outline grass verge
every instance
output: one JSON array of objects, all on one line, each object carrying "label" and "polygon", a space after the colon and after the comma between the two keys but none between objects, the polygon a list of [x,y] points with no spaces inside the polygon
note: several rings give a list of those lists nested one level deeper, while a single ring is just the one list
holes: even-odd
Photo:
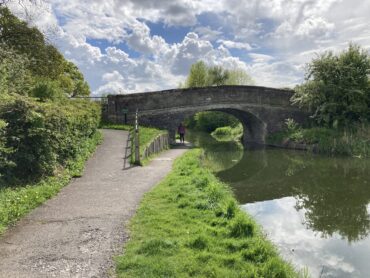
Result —
[{"label": "grass verge", "polygon": [[[163,134],[167,132],[167,131],[162,130],[154,128],[140,126],[139,128],[140,152],[141,156],[144,152],[146,147],[148,147],[151,142],[158,136]],[[102,124],[101,128],[130,131],[131,137],[130,135],[131,141],[131,150],[134,150],[135,146],[133,138],[134,138],[134,130],[132,126],[131,125],[109,124]],[[149,162],[151,157],[141,159],[141,165],[145,165]],[[134,163],[134,158],[135,157],[131,156],[131,163]]]},{"label": "grass verge", "polygon": [[123,256],[118,257],[116,270],[119,277],[266,277],[297,277],[294,269],[280,258],[276,250],[262,234],[258,226],[246,213],[241,210],[228,187],[222,183],[208,170],[202,166],[202,151],[197,148],[186,153],[174,163],[173,171],[158,185],[150,192],[146,194],[136,214],[131,222],[131,238],[127,245]]},{"label": "grass verge", "polygon": [[19,186],[6,187],[0,188],[0,235],[5,231],[8,226],[14,223],[29,212],[55,195],[60,191],[60,189],[69,183],[72,177],[76,177],[81,176],[84,169],[85,162],[95,150],[97,145],[102,142],[102,135],[100,132],[96,132],[92,138],[88,139],[81,149],[79,154],[76,159],[68,161],[66,168],[56,175],[51,177],[47,177],[36,183]]}]

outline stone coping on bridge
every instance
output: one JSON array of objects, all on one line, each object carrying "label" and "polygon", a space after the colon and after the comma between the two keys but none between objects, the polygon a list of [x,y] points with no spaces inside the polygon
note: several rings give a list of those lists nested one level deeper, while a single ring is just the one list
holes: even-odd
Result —
[{"label": "stone coping on bridge", "polygon": [[[121,94],[109,95],[106,97],[119,97],[117,98],[126,97],[131,97],[129,96],[135,97],[148,94],[158,94],[173,93],[177,92],[182,93],[187,93],[187,92],[196,90],[199,91],[207,91],[211,89],[224,89],[233,90],[248,89],[251,91],[257,90],[260,91],[272,91],[279,92],[292,95],[295,91],[293,89],[283,88],[275,88],[262,86],[240,85],[222,85],[220,86],[214,86],[198,87],[182,88],[168,89],[156,91],[138,92],[127,94]],[[249,91],[245,91],[246,94]]]}]

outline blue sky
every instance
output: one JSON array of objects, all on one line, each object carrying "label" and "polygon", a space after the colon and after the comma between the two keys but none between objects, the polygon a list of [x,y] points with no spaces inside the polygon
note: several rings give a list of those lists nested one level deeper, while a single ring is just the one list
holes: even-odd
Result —
[{"label": "blue sky", "polygon": [[[130,93],[173,88],[184,81],[192,63],[202,60],[211,65],[218,65],[231,69],[242,69],[252,76],[256,85],[275,87],[292,87],[303,81],[305,64],[318,54],[328,50],[341,51],[351,42],[359,44],[366,49],[370,50],[370,5],[368,1],[358,0],[174,0],[108,0],[104,1],[92,0],[48,0],[35,7],[29,5],[28,10],[32,23],[43,30],[50,40],[67,58],[78,65],[90,85],[93,95],[100,95],[110,93]],[[9,6],[19,16],[25,18],[25,15],[17,5],[17,0]]]}]

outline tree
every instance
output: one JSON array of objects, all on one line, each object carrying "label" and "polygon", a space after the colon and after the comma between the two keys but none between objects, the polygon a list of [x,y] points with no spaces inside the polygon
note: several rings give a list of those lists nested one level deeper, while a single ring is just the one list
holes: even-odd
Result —
[{"label": "tree", "polygon": [[253,85],[254,83],[254,82],[251,76],[248,75],[244,70],[240,69],[234,69],[228,71],[228,78],[225,83],[225,85]]},{"label": "tree", "polygon": [[251,85],[254,83],[252,78],[242,69],[236,69],[230,70],[226,69],[221,66],[216,66],[208,67],[203,61],[199,61],[192,65],[188,76],[184,86],[180,85],[180,87],[188,88],[193,87],[217,86],[226,85]]},{"label": "tree", "polygon": [[80,96],[88,96],[90,93],[90,89],[87,83],[84,79],[84,78],[83,74],[79,71],[78,67],[71,62],[67,61],[65,61],[64,66],[64,73],[60,79],[60,81],[63,85],[62,88],[65,88],[65,93],[71,97]]},{"label": "tree", "polygon": [[307,66],[306,79],[305,83],[296,87],[292,100],[301,106],[309,108],[313,113],[313,117],[319,125],[331,127],[338,127],[349,126],[353,123],[368,120],[370,119],[370,88],[369,84],[370,64],[370,58],[368,53],[356,45],[350,44],[347,50],[337,55],[330,51],[323,54],[312,60]]},{"label": "tree", "polygon": [[[32,95],[37,96],[41,99],[55,99],[61,97],[61,91],[66,96],[88,96],[90,92],[89,87],[82,74],[77,67],[72,62],[66,61],[61,53],[52,45],[47,43],[43,35],[37,28],[28,26],[26,22],[20,20],[10,12],[8,8],[0,6],[0,71],[2,74],[0,81],[3,86],[1,92],[16,93],[26,95],[31,92]],[[50,95],[53,91],[57,94],[54,98]]]},{"label": "tree", "polygon": [[229,71],[219,66],[215,66],[208,68],[208,72],[207,70],[208,76],[208,86],[217,86],[224,85],[226,84],[228,79],[229,79]]},{"label": "tree", "polygon": [[25,55],[21,55],[10,49],[5,45],[0,43],[0,94],[7,94],[16,93],[24,95],[27,95],[30,87],[32,83],[31,75],[28,69],[29,60]]},{"label": "tree", "polygon": [[207,86],[208,82],[208,70],[206,64],[202,61],[198,61],[198,62],[194,64],[191,66],[189,75],[185,83],[185,87],[189,88],[194,87],[202,87]]},{"label": "tree", "polygon": [[28,57],[30,61],[29,68],[34,75],[55,79],[63,72],[63,66],[64,58],[55,47],[49,44],[46,44],[44,36],[36,27],[29,27],[26,22],[20,20],[10,12],[8,8],[0,8],[0,42],[6,45],[15,51]]}]

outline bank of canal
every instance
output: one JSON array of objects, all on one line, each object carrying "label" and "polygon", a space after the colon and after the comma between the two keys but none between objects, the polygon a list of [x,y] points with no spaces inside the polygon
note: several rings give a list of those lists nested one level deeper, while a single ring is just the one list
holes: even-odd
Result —
[{"label": "bank of canal", "polygon": [[117,273],[119,277],[250,277],[304,277],[295,272],[291,265],[283,261],[273,245],[266,239],[253,219],[242,211],[231,193],[229,187],[222,183],[203,165],[202,150],[194,149],[187,152],[174,163],[171,173],[151,191],[146,194],[135,216],[131,221],[130,234],[131,239],[125,247],[124,255],[117,259]]},{"label": "bank of canal", "polygon": [[347,157],[330,157],[309,154],[301,151],[274,149],[244,150],[242,146],[235,142],[218,142],[207,134],[195,132],[189,134],[187,139],[205,150],[205,158],[208,167],[212,168],[219,179],[230,185],[242,207],[246,211],[262,226],[268,237],[278,247],[281,254],[298,268],[307,267],[312,277],[369,277],[370,269],[369,261],[370,257],[370,160],[366,160]]}]

